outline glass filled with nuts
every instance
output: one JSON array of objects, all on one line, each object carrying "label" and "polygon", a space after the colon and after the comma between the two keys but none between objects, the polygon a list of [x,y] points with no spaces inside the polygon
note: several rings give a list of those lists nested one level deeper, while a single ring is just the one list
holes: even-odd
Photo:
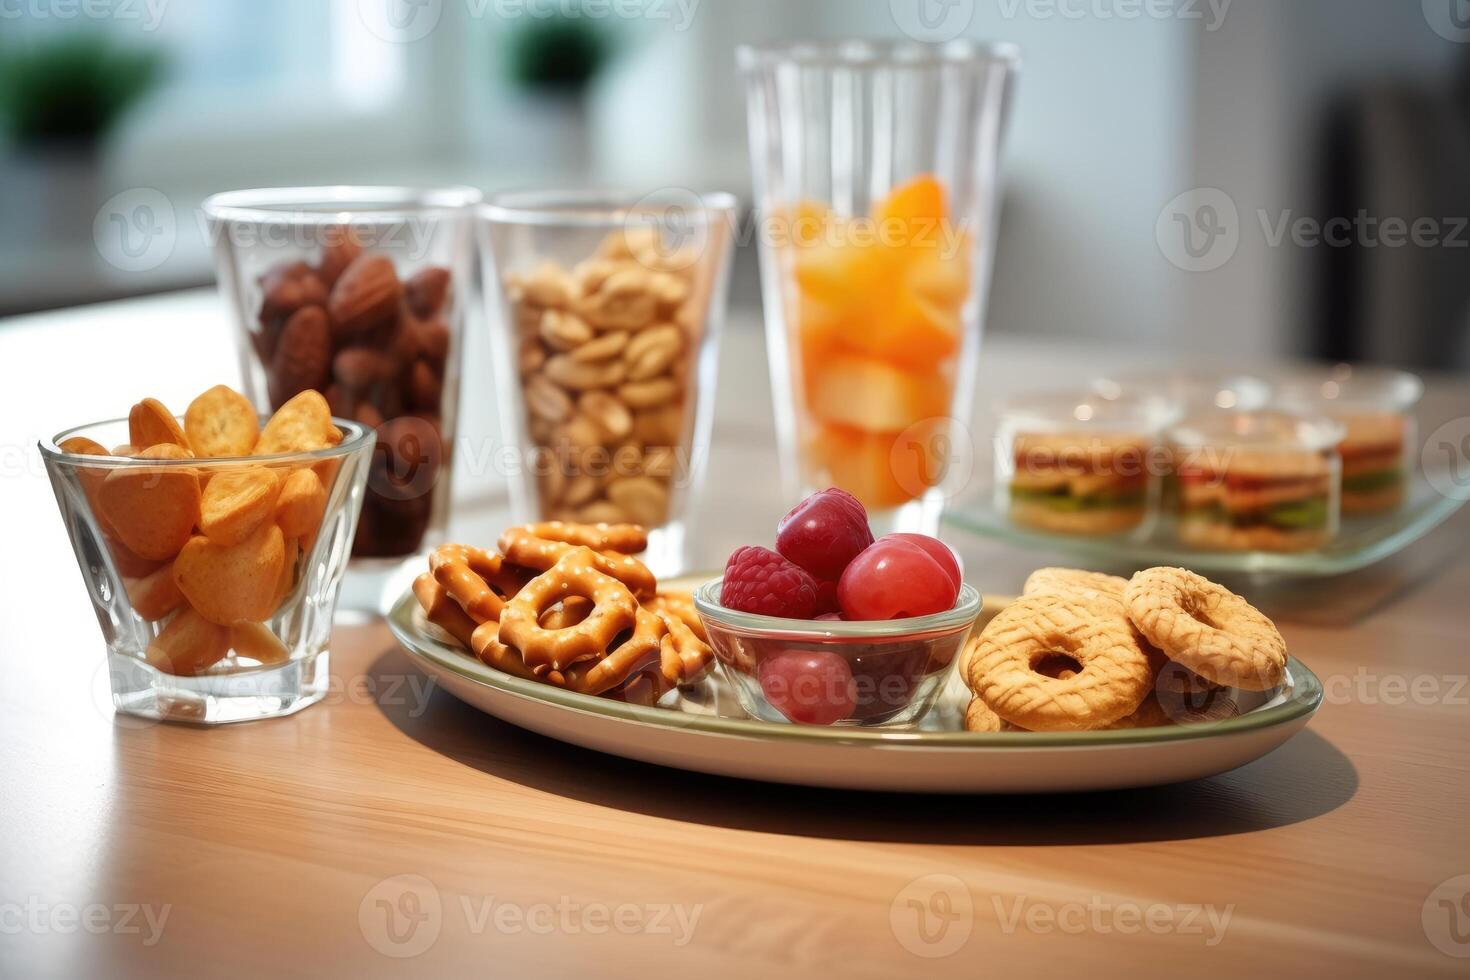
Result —
[{"label": "glass filled with nuts", "polygon": [[483,208],[480,230],[506,440],[520,450],[510,482],[516,519],[640,524],[650,529],[648,560],[662,574],[674,573],[685,564],[692,501],[698,496],[707,460],[716,364],[735,221],[735,202],[729,195],[674,192],[643,197],[548,192],[501,194]]},{"label": "glass filled with nuts", "polygon": [[272,412],[303,391],[322,391],[335,417],[353,420],[377,434],[353,557],[394,559],[417,552],[444,532],[449,502],[449,471],[456,424],[462,330],[473,269],[472,207],[481,195],[471,188],[318,187],[247,190],[214,195],[205,201],[221,290],[235,317],[246,392],[261,413]]}]

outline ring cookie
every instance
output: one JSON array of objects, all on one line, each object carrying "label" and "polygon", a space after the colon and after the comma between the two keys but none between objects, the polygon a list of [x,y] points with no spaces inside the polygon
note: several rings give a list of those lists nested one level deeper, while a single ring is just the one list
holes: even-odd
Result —
[{"label": "ring cookie", "polygon": [[1046,593],[1065,593],[1080,589],[1093,591],[1116,597],[1121,601],[1129,579],[1104,573],[1068,568],[1049,567],[1036,570],[1026,580],[1023,587],[1023,595]]},{"label": "ring cookie", "polygon": [[[1035,594],[1021,597],[996,616],[982,634],[969,663],[969,685],[1001,719],[1031,731],[1084,731],[1106,726],[1134,712],[1152,689],[1153,675],[1149,660],[1114,603],[1100,596]],[[1079,667],[1072,676],[1056,676],[1043,672],[1060,658]]]},{"label": "ring cookie", "polygon": [[1182,568],[1151,568],[1134,575],[1124,595],[1129,617],[1146,639],[1172,659],[1211,683],[1255,691],[1271,690],[1285,677],[1286,645],[1274,623],[1243,598],[1197,574]]}]

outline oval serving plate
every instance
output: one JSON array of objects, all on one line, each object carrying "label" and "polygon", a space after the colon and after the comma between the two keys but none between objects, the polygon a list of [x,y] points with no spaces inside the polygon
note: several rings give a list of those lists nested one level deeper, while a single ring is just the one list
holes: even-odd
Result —
[{"label": "oval serving plate", "polygon": [[[969,693],[954,673],[939,705],[918,729],[824,728],[749,720],[718,676],[692,690],[673,693],[653,708],[579,694],[507,675],[480,662],[425,620],[410,590],[389,611],[388,625],[407,652],[437,683],[464,702],[509,723],[575,745],[644,762],[705,773],[788,784],[847,789],[947,793],[1049,793],[1139,787],[1185,781],[1222,773],[1262,757],[1302,729],[1320,705],[1323,690],[1316,676],[1292,657],[1284,684],[1264,694],[1236,693],[1244,713],[1222,721],[1159,728],[1077,733],[970,733],[960,728]],[[983,624],[1005,603],[987,597]]]}]

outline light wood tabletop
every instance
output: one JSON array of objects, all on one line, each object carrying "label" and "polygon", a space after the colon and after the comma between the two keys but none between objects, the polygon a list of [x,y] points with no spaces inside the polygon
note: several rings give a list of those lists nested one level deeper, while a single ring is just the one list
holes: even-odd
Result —
[{"label": "light wood tabletop", "polygon": [[[646,976],[677,971],[699,977],[1466,975],[1470,957],[1470,514],[1464,511],[1401,556],[1336,581],[1240,585],[1278,620],[1292,652],[1325,680],[1327,701],[1308,729],[1269,757],[1218,778],[1150,790],[1049,797],[905,796],[810,790],[700,776],[611,758],[511,728],[432,687],[377,620],[339,623],[332,640],[333,691],[324,702],[292,717],[210,730],[113,716],[100,636],[34,444],[70,424],[118,415],[145,394],[179,407],[198,389],[239,377],[225,318],[212,293],[198,292],[0,321],[5,581],[0,702],[0,971],[9,976],[306,975]],[[708,567],[741,543],[768,540],[781,511],[762,340],[749,313],[727,331],[710,483],[695,557]],[[1073,380],[1132,356],[1127,350],[997,339],[982,352],[982,392]],[[1015,592],[1029,569],[1063,560],[955,534],[971,581],[988,592]],[[459,471],[454,537],[488,541],[504,515],[504,487],[489,474]],[[495,435],[482,335],[469,343],[463,429],[468,439]],[[1423,431],[1470,412],[1470,383],[1432,378]]]}]

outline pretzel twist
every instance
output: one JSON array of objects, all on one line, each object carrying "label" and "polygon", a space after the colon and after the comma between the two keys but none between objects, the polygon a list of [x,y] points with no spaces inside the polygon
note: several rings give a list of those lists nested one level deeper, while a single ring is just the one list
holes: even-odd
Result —
[{"label": "pretzel twist", "polygon": [[[549,569],[526,585],[504,608],[500,616],[498,641],[519,651],[524,662],[537,677],[547,678],[551,672],[564,672],[575,664],[603,658],[619,634],[636,626],[638,606],[627,585],[598,569],[599,555],[589,548],[566,546],[571,548]],[[572,595],[591,600],[593,607],[583,621],[566,629],[547,629],[540,624],[541,617],[548,609]]]},{"label": "pretzel twist", "polygon": [[661,683],[661,644],[665,637],[665,626],[660,617],[640,607],[635,610],[635,627],[631,635],[617,643],[600,660],[579,662],[565,671],[548,673],[547,678],[551,683],[585,694],[601,694],[632,679],[647,675],[656,688],[654,700],[669,688]]},{"label": "pretzel twist", "polygon": [[516,568],[500,554],[461,544],[446,544],[434,550],[429,557],[430,570],[434,578],[476,624],[498,620],[507,600],[517,594],[529,578],[526,573]]},{"label": "pretzel twist", "polygon": [[713,651],[679,615],[668,611],[658,611],[654,613],[663,623],[665,632],[660,645],[662,675],[672,685],[687,684],[696,681],[706,673],[713,659]]},{"label": "pretzel twist", "polygon": [[[625,544],[647,543],[642,530],[634,525],[573,525],[560,522],[536,524],[510,528],[500,536],[499,546],[508,562],[545,572],[549,570],[568,554],[579,548],[585,548],[591,552],[597,570],[622,582],[639,599],[653,598],[657,590],[657,580],[646,565],[626,552],[610,549],[597,549],[590,546],[538,535],[538,530],[600,542],[616,541]],[[581,533],[580,528],[606,528],[605,532]]]},{"label": "pretzel twist", "polygon": [[427,620],[445,631],[466,646],[471,646],[471,636],[478,626],[446,592],[431,573],[423,573],[414,580],[413,589]]}]

